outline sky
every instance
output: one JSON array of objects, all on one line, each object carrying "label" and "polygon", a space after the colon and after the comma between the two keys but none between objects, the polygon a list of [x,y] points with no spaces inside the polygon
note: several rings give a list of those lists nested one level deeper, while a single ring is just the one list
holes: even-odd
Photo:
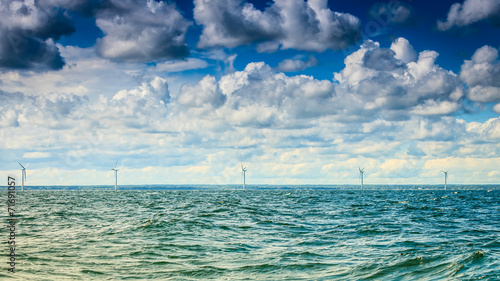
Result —
[{"label": "sky", "polygon": [[364,184],[441,184],[444,180],[443,170],[448,171],[449,184],[499,184],[500,177],[500,0],[409,1],[405,0],[375,1],[278,0],[272,1],[226,0],[163,1],[141,0],[0,0],[0,169],[4,175],[22,176],[19,163],[28,164],[26,185],[114,185],[113,167],[118,160],[118,184],[208,184],[221,185],[241,183],[241,163],[247,167],[247,184],[359,184],[358,166],[365,169]]}]

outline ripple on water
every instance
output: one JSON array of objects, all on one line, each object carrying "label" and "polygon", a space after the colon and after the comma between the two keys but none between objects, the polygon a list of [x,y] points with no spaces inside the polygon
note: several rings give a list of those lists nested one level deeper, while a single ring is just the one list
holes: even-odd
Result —
[{"label": "ripple on water", "polygon": [[[15,275],[24,280],[65,280],[169,279],[176,280],[263,280],[327,280],[331,279],[352,280],[459,280],[498,279],[500,264],[499,220],[500,191],[463,191],[448,194],[441,191],[371,191],[313,190],[302,190],[167,191],[101,192],[95,191],[27,192],[23,194],[23,207],[19,214],[19,272]],[[0,273],[0,279],[9,278],[5,273]]]}]

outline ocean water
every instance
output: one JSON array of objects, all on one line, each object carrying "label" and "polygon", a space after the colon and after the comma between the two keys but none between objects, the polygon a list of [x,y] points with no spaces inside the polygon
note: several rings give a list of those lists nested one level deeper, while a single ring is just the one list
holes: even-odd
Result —
[{"label": "ocean water", "polygon": [[[285,189],[225,190],[130,190],[117,192],[102,190],[31,190],[17,193],[16,274],[7,272],[7,243],[2,243],[3,258],[0,279],[37,280],[500,280],[500,190],[343,190],[300,188]],[[6,221],[5,209],[1,216]],[[7,193],[2,191],[1,196],[7,197]]]}]

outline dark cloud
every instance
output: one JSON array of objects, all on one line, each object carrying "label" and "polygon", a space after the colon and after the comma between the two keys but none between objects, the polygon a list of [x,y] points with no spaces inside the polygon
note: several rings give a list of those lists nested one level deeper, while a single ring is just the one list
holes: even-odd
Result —
[{"label": "dark cloud", "polygon": [[95,17],[98,12],[103,10],[108,9],[113,7],[111,0],[47,0],[47,2],[51,2],[54,6],[60,7],[71,10],[80,12],[83,16],[90,17]]},{"label": "dark cloud", "polygon": [[179,12],[174,5],[161,1],[133,0],[120,1],[116,0],[52,0],[27,2],[10,0],[2,2],[0,6],[0,67],[11,69],[58,70],[66,64],[54,42],[64,35],[71,35],[75,30],[74,24],[67,11],[76,11],[87,17],[95,17],[97,26],[103,31],[104,37],[97,40],[96,50],[99,55],[103,57],[119,61],[150,62],[165,59],[186,57],[189,53],[189,49],[185,41],[185,35],[190,24]]},{"label": "dark cloud", "polygon": [[368,68],[380,71],[393,71],[399,68],[404,68],[404,63],[400,60],[396,58],[396,53],[390,49],[385,49],[378,48],[367,51],[364,56],[364,66]]},{"label": "dark cloud", "polygon": [[110,0],[100,4],[100,8],[95,13],[97,26],[102,30],[105,36],[97,41],[97,51],[99,55],[103,57],[122,61],[143,62],[150,62],[164,59],[181,58],[186,57],[189,53],[189,49],[185,41],[185,37],[187,30],[191,23],[186,20],[174,6],[165,2],[161,2],[141,0],[130,0],[126,1]]},{"label": "dark cloud", "polygon": [[74,25],[67,13],[65,9],[54,7],[49,2],[37,1],[32,2],[12,1],[4,1],[0,7],[0,67],[14,69],[54,70],[61,69],[64,65],[64,61],[57,47],[55,46],[54,41],[59,39],[63,35],[69,35],[75,31]]},{"label": "dark cloud", "polygon": [[369,13],[371,18],[379,22],[382,26],[386,26],[390,24],[403,25],[409,24],[411,21],[412,10],[411,6],[401,2],[397,1],[391,1],[388,3],[377,3],[372,6]]},{"label": "dark cloud", "polygon": [[10,69],[22,69],[45,70],[57,70],[62,68],[65,63],[53,41],[49,39],[45,41],[34,37],[24,37],[14,32],[7,32],[9,33],[0,35],[0,67]]},{"label": "dark cloud", "polygon": [[207,2],[200,0],[195,0],[194,17],[197,23],[203,26],[202,34],[198,46],[202,48],[217,46],[232,47],[257,42],[259,51],[275,51],[280,45],[282,49],[296,49],[322,52],[328,49],[343,49],[357,42],[360,37],[360,26],[359,19],[349,14],[333,12],[327,6],[327,1],[310,1],[296,0],[290,1],[278,0],[263,11],[256,9],[253,5],[242,0],[220,0]]},{"label": "dark cloud", "polygon": [[268,9],[264,13],[258,10],[251,4],[236,0],[224,0],[208,2],[195,0],[194,16],[198,24],[203,25],[203,32],[200,38],[199,47],[206,47],[218,45],[220,46],[233,47],[258,41],[272,40],[280,35],[279,24],[274,10]]}]

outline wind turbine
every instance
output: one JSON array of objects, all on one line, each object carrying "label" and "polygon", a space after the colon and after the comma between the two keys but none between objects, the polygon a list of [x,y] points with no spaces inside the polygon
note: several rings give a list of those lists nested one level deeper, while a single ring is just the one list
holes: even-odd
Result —
[{"label": "wind turbine", "polygon": [[243,184],[243,188],[245,188],[246,180],[246,174],[247,168],[242,166],[244,165],[241,163],[242,174]]},{"label": "wind turbine", "polygon": [[448,171],[447,171],[439,170],[444,173],[445,185],[445,191],[447,188],[447,183]]},{"label": "wind turbine", "polygon": [[358,165],[358,169],[360,173],[359,177],[360,177],[361,184],[361,188],[363,188],[363,181],[364,167],[362,170]]},{"label": "wind turbine", "polygon": [[115,179],[115,191],[117,191],[117,173],[119,169],[116,168],[117,166],[118,159],[115,164],[115,167],[112,169],[110,169],[114,171]]},{"label": "wind turbine", "polygon": [[28,167],[29,163],[25,166],[27,167],[25,167],[20,163],[18,162],[21,167],[22,173],[22,186],[21,190],[22,192],[24,188],[24,184],[26,180],[26,168]]}]

